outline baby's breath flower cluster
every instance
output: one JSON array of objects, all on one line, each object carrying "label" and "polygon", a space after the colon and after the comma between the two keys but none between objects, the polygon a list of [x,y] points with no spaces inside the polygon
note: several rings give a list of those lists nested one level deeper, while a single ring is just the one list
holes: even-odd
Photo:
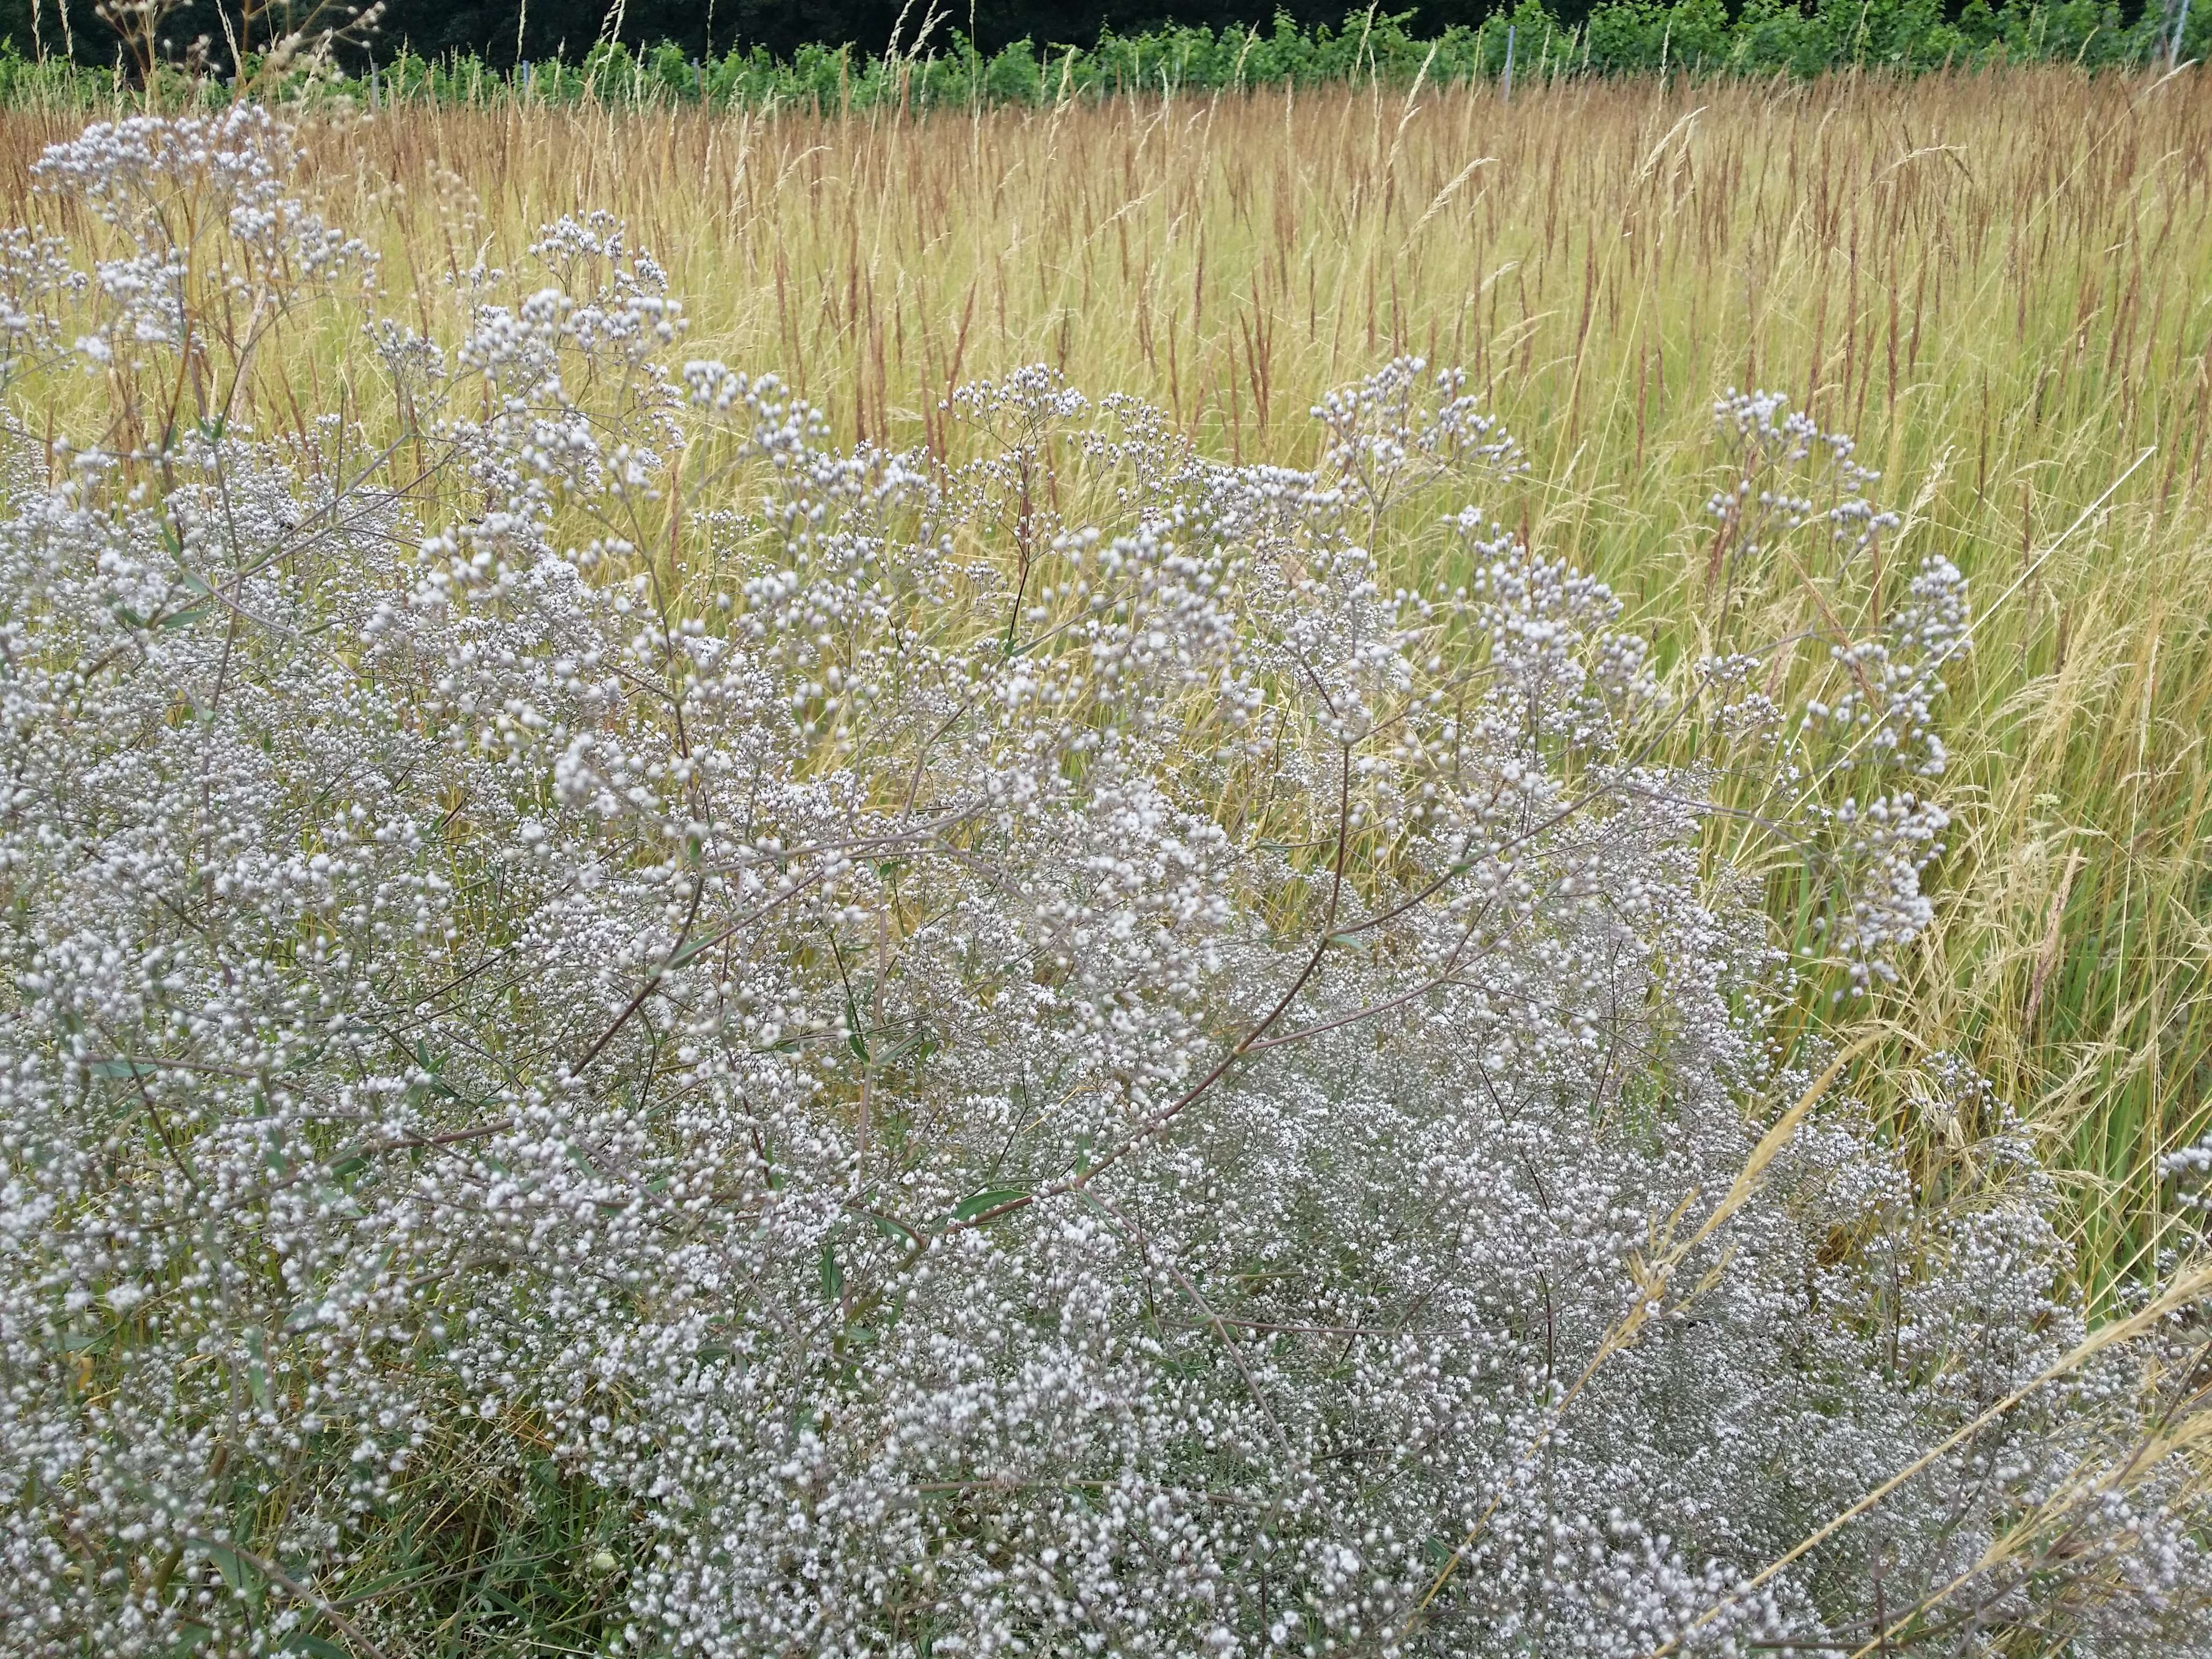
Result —
[{"label": "baby's breath flower cluster", "polygon": [[[452,1518],[494,1488],[536,1526],[585,1516],[539,1571],[595,1651],[645,1654],[1644,1654],[1930,1639],[1972,1653],[2031,1629],[2100,1654],[2203,1651],[2211,1576],[2185,1462],[2187,1325],[2163,1303],[2118,1340],[2090,1340],[2044,1178],[1978,1079],[1933,1061],[1917,1087],[1975,1154],[1952,1204],[1934,1212],[1817,1055],[1778,1058],[1777,1014],[1797,993],[1747,876],[1700,866],[1715,781],[1757,727],[1858,961],[1877,962],[1925,923],[1923,808],[1820,803],[1853,779],[1929,769],[1937,663],[1966,627],[1956,571],[1929,562],[1859,694],[1791,726],[1744,655],[1707,665],[1723,756],[1671,757],[1686,717],[1602,584],[1433,496],[1489,489],[1520,458],[1448,375],[1403,361],[1325,402],[1317,470],[1213,463],[1147,407],[1024,368],[951,400],[975,459],[842,448],[781,381],[678,356],[684,320],[655,264],[600,217],[549,227],[522,269],[467,273],[465,336],[437,342],[374,312],[374,263],[288,193],[285,135],[255,112],[94,127],[41,165],[113,239],[83,270],[27,232],[5,245],[6,346],[20,375],[105,377],[101,424],[18,460],[1,523],[0,1650],[24,1655],[433,1651],[484,1556]],[[349,325],[389,408],[250,428],[246,398],[288,327]],[[1452,579],[1396,586],[1400,535]]]}]

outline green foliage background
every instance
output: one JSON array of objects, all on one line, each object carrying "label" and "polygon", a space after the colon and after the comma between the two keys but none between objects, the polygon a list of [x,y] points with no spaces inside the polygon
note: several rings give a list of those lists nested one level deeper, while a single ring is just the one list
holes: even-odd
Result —
[{"label": "green foliage background", "polygon": [[[611,19],[575,18],[580,28],[518,60],[514,44],[524,33],[512,14],[499,33],[481,15],[477,37],[454,44],[450,27],[419,36],[404,27],[412,7],[398,6],[367,42],[339,50],[339,74],[376,96],[465,104],[516,95],[543,103],[672,101],[743,107],[867,108],[1042,103],[1072,97],[1314,86],[1376,80],[1398,87],[1504,79],[1510,55],[1518,80],[1643,73],[1808,76],[1850,68],[1905,72],[2022,63],[2064,63],[2099,70],[2160,66],[2178,49],[2184,62],[2212,51],[2212,5],[2147,7],[2131,19],[2112,0],[1975,0],[1957,9],[1934,0],[1753,0],[1732,9],[1722,0],[1610,0],[1585,9],[1521,0],[1479,21],[1424,31],[1421,12],[1352,12],[1334,27],[1278,10],[1270,27],[1196,22],[1117,33],[1107,17],[1087,46],[1058,45],[1039,28],[992,46],[989,33],[939,27],[885,49],[799,40],[784,50],[735,27],[742,43],[709,52],[694,28],[647,46],[605,37]],[[114,36],[94,18],[72,19],[75,59],[67,58],[53,0],[42,0],[35,33],[30,0],[0,3],[0,99],[100,102],[135,77],[127,67],[98,67],[101,57],[118,58]],[[198,15],[188,7],[170,18],[164,38],[180,58]],[[226,56],[235,26],[208,53],[219,78],[255,62]],[[533,49],[550,25],[533,17],[526,33]]]}]

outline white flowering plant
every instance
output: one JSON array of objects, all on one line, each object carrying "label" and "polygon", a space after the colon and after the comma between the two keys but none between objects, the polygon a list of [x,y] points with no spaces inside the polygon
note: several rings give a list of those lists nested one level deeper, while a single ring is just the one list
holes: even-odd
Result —
[{"label": "white flowering plant", "polygon": [[[21,230],[0,251],[15,440],[0,533],[0,1652],[30,1654],[1352,1654],[2207,1650],[2197,1281],[2183,1271],[2093,1330],[2030,1139],[1968,1069],[1931,1054],[1916,1081],[1974,1152],[1940,1206],[1847,1092],[1854,1047],[1783,1036],[1816,981],[1875,990],[1930,918],[1920,878],[1937,844],[1940,672],[1972,631],[1960,574],[1931,557],[1875,635],[1829,635],[1826,697],[1788,707],[1768,648],[1733,649],[1666,675],[1606,586],[1492,524],[1478,504],[1524,462],[1454,377],[1402,361],[1325,401],[1313,469],[1210,461],[1149,407],[1024,368],[950,400],[965,458],[843,447],[781,382],[686,358],[662,271],[604,217],[551,225],[517,269],[467,273],[457,338],[428,338],[380,312],[374,258],[291,191],[292,141],[245,106],[216,118],[103,124],[47,154],[38,181],[91,210],[94,249]],[[1892,529],[1847,448],[1755,394],[1723,402],[1716,575],[1804,536],[1841,538],[1863,566]],[[1789,850],[1826,921],[1825,964],[1777,948],[1743,825]],[[307,408],[285,351],[347,338],[344,386]]]}]

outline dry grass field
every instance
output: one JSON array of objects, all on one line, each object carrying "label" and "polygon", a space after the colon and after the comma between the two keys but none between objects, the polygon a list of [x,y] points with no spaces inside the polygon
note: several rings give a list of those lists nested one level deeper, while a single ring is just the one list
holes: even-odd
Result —
[{"label": "dry grass field", "polygon": [[[1491,509],[1614,582],[1676,663],[1694,654],[1721,599],[1685,475],[1710,465],[1711,403],[1727,387],[1782,388],[1881,469],[1910,555],[1942,550],[1973,579],[1980,616],[1972,660],[1951,676],[1953,842],[1937,872],[1940,923],[1875,1012],[1904,1044],[1962,1049],[2051,1138],[2100,1284],[2131,1277],[2160,1242],[2156,1157],[2202,1131],[2212,1068],[2212,103],[2200,72],[2155,83],[2027,70],[2007,74],[1760,85],[1586,82],[1520,91],[1370,91],[1057,107],[906,120],[418,111],[312,129],[313,187],[330,214],[382,248],[388,286],[436,323],[470,266],[507,258],[543,220],[580,207],[612,210],[668,267],[698,354],[784,373],[850,437],[942,448],[951,441],[939,402],[961,380],[1042,360],[1087,388],[1148,395],[1224,457],[1310,458],[1316,396],[1401,352],[1463,365],[1532,456],[1528,483]],[[0,122],[0,189],[17,222],[52,214],[30,204],[28,164],[70,122],[18,112]],[[1825,604],[1822,571],[1781,568],[1758,574],[1771,638],[1787,637]],[[287,389],[344,373],[337,341],[325,356],[269,367],[259,402],[281,422]],[[1941,1137],[1904,1096],[1885,1104],[1907,1134]],[[1787,872],[1777,871],[1777,921],[1790,929]]]}]

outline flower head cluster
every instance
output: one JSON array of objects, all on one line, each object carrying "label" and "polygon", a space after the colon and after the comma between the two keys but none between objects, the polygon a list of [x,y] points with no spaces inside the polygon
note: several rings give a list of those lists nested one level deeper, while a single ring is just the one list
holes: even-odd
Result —
[{"label": "flower head cluster", "polygon": [[1518,444],[1481,410],[1480,398],[1465,391],[1465,371],[1449,368],[1430,374],[1425,359],[1397,358],[1361,382],[1328,392],[1311,411],[1325,432],[1324,465],[1377,514],[1396,496],[1458,464],[1473,462],[1504,473],[1525,465]]},{"label": "flower head cluster", "polygon": [[[465,333],[441,344],[369,319],[359,368],[385,370],[406,443],[373,445],[338,420],[257,436],[243,417],[139,421],[135,447],[9,491],[0,551],[0,1649],[21,1654],[428,1650],[489,1569],[465,1514],[574,1531],[532,1578],[606,1653],[1615,1654],[1860,1644],[1874,1629],[2058,1630],[2099,1653],[2201,1648],[2211,1581],[2184,1467],[2141,1435],[2167,1404],[2168,1325],[2072,1359],[2087,1331],[2047,1194],[2011,1139],[1940,1219],[1813,1058],[1774,1059],[1766,1021],[1794,988],[1745,880],[1701,867],[1708,769],[1655,760],[1668,700],[1603,586],[1464,513],[1445,532],[1466,580],[1415,592],[1370,541],[1407,475],[1480,491],[1516,453],[1444,384],[1402,362],[1330,401],[1319,471],[1218,465],[1129,399],[1091,403],[1041,369],[969,389],[956,410],[989,441],[969,461],[840,447],[781,381],[669,356],[682,331],[658,268],[603,221],[562,221],[516,271],[472,274]],[[110,223],[198,303],[204,271],[313,216],[282,192],[283,136],[244,117],[92,133],[49,166],[114,204]],[[1917,897],[1914,811],[1850,819],[1876,866],[1861,935]],[[134,333],[143,386],[191,386],[196,329]],[[254,205],[198,244],[167,238],[173,191]],[[54,315],[119,304],[99,276],[39,290]],[[270,319],[341,303],[313,270]]]},{"label": "flower head cluster", "polygon": [[[1808,413],[1787,410],[1786,395],[1767,391],[1738,392],[1731,389],[1713,405],[1716,425],[1733,448],[1738,476],[1732,488],[1712,496],[1707,508],[1728,536],[1739,539],[1744,557],[1758,552],[1763,537],[1808,522],[1822,522],[1837,541],[1861,550],[1900,523],[1897,514],[1874,507],[1863,493],[1881,475],[1856,462],[1855,441],[1844,434],[1822,432]],[[1796,492],[1824,489],[1831,499],[1823,509],[1812,495]]]}]

